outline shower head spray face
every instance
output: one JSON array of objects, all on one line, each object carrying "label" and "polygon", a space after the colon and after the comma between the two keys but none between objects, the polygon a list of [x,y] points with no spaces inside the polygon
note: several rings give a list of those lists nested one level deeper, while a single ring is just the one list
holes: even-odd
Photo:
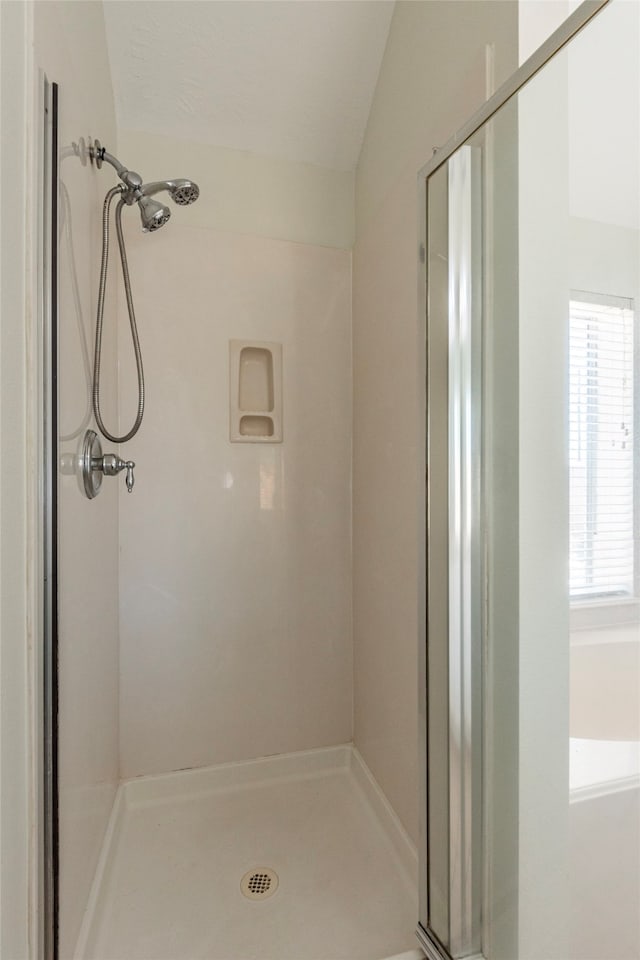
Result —
[{"label": "shower head spray face", "polygon": [[142,228],[144,232],[152,232],[161,228],[169,220],[171,213],[168,207],[146,196],[141,196],[138,202],[142,224]]},{"label": "shower head spray face", "polygon": [[169,181],[169,192],[174,202],[179,205],[189,205],[193,203],[198,199],[200,191],[198,185],[187,179],[180,179],[173,181]]},{"label": "shower head spray face", "polygon": [[180,179],[159,181],[143,184],[140,188],[140,193],[145,197],[150,197],[162,191],[167,191],[170,195],[173,201],[178,205],[185,206],[194,203],[198,198],[200,193],[198,185],[189,179]]}]

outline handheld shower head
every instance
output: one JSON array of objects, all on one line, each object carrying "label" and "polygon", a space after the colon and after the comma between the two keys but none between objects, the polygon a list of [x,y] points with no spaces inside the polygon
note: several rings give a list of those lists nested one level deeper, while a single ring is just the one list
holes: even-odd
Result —
[{"label": "handheld shower head", "polygon": [[160,228],[169,220],[171,213],[168,207],[146,196],[142,196],[137,200],[140,210],[142,225],[143,232],[151,232]]},{"label": "handheld shower head", "polygon": [[189,205],[193,203],[198,199],[200,191],[198,185],[194,182],[188,179],[180,178],[182,179],[168,180],[155,182],[144,184],[139,188],[144,197],[149,197],[161,191],[167,191],[175,203],[179,205]]}]

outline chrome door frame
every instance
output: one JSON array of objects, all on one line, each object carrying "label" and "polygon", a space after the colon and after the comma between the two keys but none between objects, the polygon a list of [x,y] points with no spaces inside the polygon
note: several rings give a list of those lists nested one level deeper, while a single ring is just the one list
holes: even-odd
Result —
[{"label": "chrome door frame", "polygon": [[41,882],[43,902],[42,932],[44,960],[56,960],[58,953],[57,935],[58,897],[58,840],[57,735],[58,694],[57,671],[58,625],[57,579],[58,575],[57,538],[57,454],[58,430],[57,353],[58,288],[58,86],[42,76],[43,101],[42,120],[43,127],[41,236],[40,241],[40,307],[42,403],[42,464],[40,480],[42,492],[43,593],[42,670],[44,774],[43,778],[41,808],[42,813],[43,875]]}]

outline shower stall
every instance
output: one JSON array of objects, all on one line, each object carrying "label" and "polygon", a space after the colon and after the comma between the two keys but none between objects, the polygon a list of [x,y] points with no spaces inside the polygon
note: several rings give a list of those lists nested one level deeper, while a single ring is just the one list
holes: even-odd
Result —
[{"label": "shower stall", "polygon": [[[53,198],[64,198],[52,212],[51,366],[55,373],[48,385],[52,413],[50,547],[49,685],[49,797],[47,958],[277,960],[308,956],[378,960],[416,949],[416,849],[353,741],[350,464],[351,442],[351,252],[329,227],[290,223],[278,208],[292,206],[288,184],[266,198],[281,229],[264,228],[264,202],[256,214],[238,186],[236,169],[217,171],[200,144],[190,142],[178,160],[176,142],[118,132],[98,87],[100,69],[91,61],[74,74],[72,57],[45,58],[51,93],[46,116]],[[231,179],[240,212],[230,229],[221,224],[220,197]],[[40,48],[55,34],[55,7],[42,5]],[[308,180],[315,172],[290,164],[284,171]],[[180,206],[169,218],[162,190]],[[193,180],[159,180],[172,173],[193,176]],[[89,19],[97,4],[78,8]],[[269,161],[254,164],[253,181]],[[323,170],[317,186],[329,195]]]},{"label": "shower stall", "polygon": [[[148,195],[167,188],[185,206],[199,195],[191,180],[145,184],[89,139],[66,149],[59,188],[71,195],[82,162],[94,195],[106,187],[95,161],[111,161],[124,185],[109,188],[102,210],[99,283],[86,299],[77,289],[79,251],[73,230],[59,245],[60,296],[53,317],[60,372],[49,386],[60,418],[58,451],[52,454],[51,570],[58,587],[50,617],[50,757],[55,780],[50,804],[49,957],[298,958],[304,948],[316,956],[384,958],[414,948],[416,851],[351,740],[347,467],[349,253],[191,228],[186,219],[158,232],[169,212]],[[116,288],[107,296],[110,203],[117,195],[116,226],[124,282],[118,403],[115,388]],[[90,608],[91,589],[114,578],[120,607],[101,591],[104,608]],[[101,631],[119,632],[120,644],[105,663],[96,656]],[[152,319],[155,333],[145,332],[144,373],[135,316]],[[52,97],[48,116],[54,142],[65,110]],[[90,728],[78,728],[89,689],[95,695]],[[115,517],[116,529],[96,539],[88,558],[82,544]],[[141,234],[137,217],[121,217],[127,206],[140,205],[143,230],[152,222],[151,239]],[[103,453],[98,429],[110,443],[128,443],[125,454]],[[377,891],[364,893],[362,872],[386,878]],[[249,418],[277,425],[269,435],[243,426]],[[320,394],[332,376],[332,403],[322,407]],[[64,239],[65,222],[54,216],[53,235]],[[238,415],[239,434],[230,429],[230,407]],[[85,422],[92,406],[96,430]]]},{"label": "shower stall", "polygon": [[[379,701],[371,691],[398,683],[396,635],[391,629],[380,667],[353,646],[354,550],[376,552],[375,540],[353,539],[352,458],[352,265],[350,245],[329,235],[330,227],[296,223],[288,236],[263,229],[250,203],[228,230],[212,158],[196,141],[180,149],[166,137],[117,129],[91,53],[78,70],[60,40],[43,76],[46,216],[43,225],[46,426],[45,866],[45,957],[57,960],[419,960],[638,960],[640,881],[640,462],[635,434],[640,416],[640,5],[634,0],[587,0],[427,165],[418,178],[422,237],[418,253],[420,373],[417,502],[423,510],[418,655],[403,696]],[[398,738],[395,717],[419,691],[418,751]],[[124,285],[109,287],[109,215],[117,196],[116,227]],[[44,3],[39,14],[35,50],[48,50],[59,26]],[[356,672],[368,678],[366,735],[353,698]],[[152,177],[183,171],[196,179],[142,182],[114,153]],[[393,442],[373,431],[362,440],[392,459]],[[376,590],[405,596],[403,582],[384,583],[378,566]],[[164,190],[182,208],[163,231],[171,210],[156,198]],[[420,784],[419,802],[408,796],[413,771]],[[125,207],[138,205],[145,237]],[[96,3],[81,12],[95,30]],[[99,434],[120,448],[103,454]]]}]

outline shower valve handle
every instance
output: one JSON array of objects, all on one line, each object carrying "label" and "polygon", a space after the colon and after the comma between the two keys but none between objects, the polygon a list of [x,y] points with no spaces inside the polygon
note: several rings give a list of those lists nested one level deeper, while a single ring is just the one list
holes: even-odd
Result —
[{"label": "shower valve handle", "polygon": [[81,487],[88,499],[94,499],[100,491],[102,482],[104,476],[117,476],[122,470],[126,470],[126,485],[129,493],[133,491],[135,462],[128,460],[124,460],[115,454],[109,454],[103,455],[100,439],[94,430],[87,430],[82,441],[78,454],[77,463],[78,477]]},{"label": "shower valve handle", "polygon": [[130,460],[126,461],[114,454],[107,454],[102,456],[101,461],[98,466],[105,476],[114,476],[126,469],[126,484],[128,492],[132,492],[135,480],[134,475],[135,462]]},{"label": "shower valve handle", "polygon": [[131,461],[127,461],[125,467],[126,465],[126,484],[128,492],[131,493],[135,482],[134,473],[135,462]]}]

